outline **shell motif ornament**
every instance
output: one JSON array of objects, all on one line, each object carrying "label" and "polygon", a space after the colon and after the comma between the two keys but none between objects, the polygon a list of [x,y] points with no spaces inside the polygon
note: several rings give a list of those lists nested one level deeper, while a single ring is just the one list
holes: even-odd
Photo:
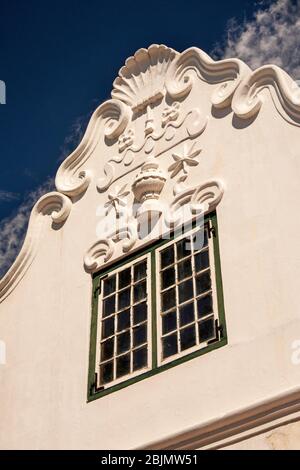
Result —
[{"label": "shell motif ornament", "polygon": [[163,45],[158,45],[154,44],[147,49],[139,49],[134,55],[126,60],[125,65],[119,70],[119,75],[114,81],[112,93],[112,97],[121,101],[131,107],[133,112],[144,111],[149,105],[158,101],[163,98],[165,91],[165,83],[167,72],[171,64],[178,55],[178,53],[172,49]]}]

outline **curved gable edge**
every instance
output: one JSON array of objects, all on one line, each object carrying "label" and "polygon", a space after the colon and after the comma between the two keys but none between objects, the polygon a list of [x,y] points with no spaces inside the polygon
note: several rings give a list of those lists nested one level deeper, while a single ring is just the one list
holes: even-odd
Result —
[{"label": "curved gable edge", "polygon": [[243,119],[247,119],[256,115],[263,105],[262,91],[268,89],[275,108],[284,119],[293,126],[300,127],[300,89],[295,81],[279,67],[274,65],[265,65],[253,71],[242,61],[237,59],[214,60],[201,50],[192,46],[181,54],[163,45],[152,45],[147,49],[140,49],[126,61],[113,85],[112,98],[99,106],[93,114],[83,138],[78,146],[59,167],[55,180],[57,191],[46,194],[39,199],[32,210],[24,243],[16,259],[8,271],[0,281],[0,303],[13,291],[27,271],[35,257],[38,247],[38,243],[49,215],[56,226],[63,225],[72,208],[72,199],[83,193],[89,185],[93,177],[92,171],[85,166],[94,150],[102,131],[106,139],[113,143],[122,134],[130,120],[133,113],[147,105],[149,98],[145,94],[145,81],[153,82],[153,64],[156,68],[158,88],[153,95],[167,93],[173,98],[184,98],[192,89],[195,77],[210,84],[220,84],[211,95],[211,105],[217,108],[231,107],[234,114]]}]

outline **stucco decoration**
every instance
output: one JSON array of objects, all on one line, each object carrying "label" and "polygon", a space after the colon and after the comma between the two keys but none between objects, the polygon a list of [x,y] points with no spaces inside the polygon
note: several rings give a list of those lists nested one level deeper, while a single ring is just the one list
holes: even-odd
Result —
[{"label": "stucco decoration", "polygon": [[274,104],[277,110],[286,121],[293,125],[300,126],[300,89],[297,84],[287,73],[277,66],[273,65],[267,65],[261,67],[245,76],[233,97],[232,108],[234,113],[240,117],[246,119],[251,117],[258,113],[263,103],[263,90],[268,89]]},{"label": "stucco decoration", "polygon": [[126,60],[125,65],[119,70],[119,75],[115,80],[113,84],[112,97],[118,99],[129,106],[133,112],[142,111],[150,105],[160,100],[165,95],[165,80],[168,69],[178,53],[172,49],[163,45],[158,45],[154,44],[147,49],[143,48],[139,49],[134,55]]},{"label": "stucco decoration", "polygon": [[187,176],[188,172],[188,166],[197,166],[199,163],[196,158],[200,153],[202,149],[195,149],[196,142],[193,142],[189,147],[186,143],[184,146],[183,154],[173,153],[172,156],[175,162],[170,165],[168,169],[171,173],[172,178],[182,171],[184,176]]},{"label": "stucco decoration", "polygon": [[224,192],[224,186],[221,181],[208,181],[195,187],[189,187],[184,184],[181,179],[174,187],[174,198],[170,205],[170,210],[165,213],[165,220],[167,225],[172,228],[177,226],[184,221],[182,221],[182,213],[180,210],[184,205],[188,205],[190,212],[190,220],[194,216],[214,210],[221,200]]},{"label": "stucco decoration", "polygon": [[[166,120],[165,116],[169,110],[169,108],[165,108],[157,130],[154,127],[151,134],[145,132],[145,137],[140,144],[134,144],[133,139],[129,141],[124,151],[121,155],[117,155],[109,160],[104,166],[103,170],[105,176],[98,179],[97,183],[97,187],[100,192],[104,192],[118,179],[128,173],[141,167],[144,163],[148,155],[152,154],[156,158],[160,156],[180,143],[199,136],[205,129],[207,125],[207,117],[203,115],[197,107],[185,112],[180,113],[178,109],[175,114],[171,114],[175,108],[170,107],[170,119]],[[123,161],[124,167],[117,166]],[[131,131],[130,137],[133,135],[133,131]]]},{"label": "stucco decoration", "polygon": [[66,221],[71,210],[72,204],[71,200],[66,196],[57,192],[50,192],[40,198],[32,209],[27,232],[24,243],[19,254],[14,263],[4,277],[0,281],[0,303],[7,297],[20,281],[30,266],[36,255],[38,246],[38,242],[45,226],[49,222],[48,218],[51,217],[52,223],[58,226]]},{"label": "stucco decoration", "polygon": [[108,214],[111,209],[115,209],[116,218],[120,218],[122,216],[124,207],[126,207],[127,202],[126,197],[129,193],[130,192],[126,190],[126,183],[122,188],[116,187],[115,186],[114,191],[108,194],[108,200],[105,204],[104,206],[106,209],[106,214]]},{"label": "stucco decoration", "polygon": [[[165,182],[165,177],[159,171],[157,166],[152,166],[153,161],[149,161],[146,171],[150,170],[149,179],[139,190],[139,197],[143,198],[142,194],[151,194],[150,185],[155,193],[155,199],[156,203],[154,207],[150,204],[150,208],[142,204],[136,213],[132,212],[128,212],[128,217],[124,222],[124,226],[119,226],[114,230],[106,235],[106,237],[98,240],[88,250],[84,258],[84,263],[85,269],[89,272],[95,272],[112,258],[115,252],[116,244],[121,242],[122,246],[122,252],[126,253],[134,247],[139,238],[139,233],[138,228],[145,215],[148,210],[152,211],[155,210],[163,214],[163,224],[161,227],[162,234],[173,229],[187,221],[182,219],[182,207],[187,206],[189,214],[185,213],[189,220],[202,213],[207,213],[215,209],[218,204],[221,200],[224,192],[224,187],[221,181],[209,181],[193,187],[186,186],[180,178],[174,187],[174,198],[170,203],[169,207],[160,206],[158,200],[161,189]],[[149,202],[153,196],[149,198],[146,197],[145,201]],[[137,180],[135,180],[132,187],[134,187]]]},{"label": "stucco decoration", "polygon": [[[147,153],[151,152],[155,143],[165,135],[165,140],[171,142],[173,131],[183,125],[188,117],[180,112],[180,103],[175,101],[163,111],[160,125],[154,122],[153,107],[167,95],[174,100],[182,100],[189,94],[196,80],[201,80],[211,84],[221,84],[212,91],[211,102],[214,107],[221,108],[232,105],[233,113],[242,118],[248,118],[258,112],[263,101],[262,92],[264,88],[268,88],[277,109],[284,118],[297,125],[300,115],[300,98],[299,89],[293,80],[277,66],[262,66],[254,72],[239,59],[227,59],[216,62],[200,49],[192,47],[180,54],[167,46],[154,44],[147,49],[140,49],[131,57],[127,59],[113,85],[112,99],[102,104],[94,113],[82,141],[78,147],[65,161],[58,170],[56,184],[58,190],[72,197],[82,193],[90,183],[93,172],[88,168],[82,168],[91,155],[98,141],[99,133],[102,123],[104,127],[104,133],[107,139],[118,139],[119,154],[108,161],[104,167],[104,176],[96,181],[99,191],[105,191],[115,179],[115,164],[122,162],[127,166],[131,165],[137,152],[143,150]],[[131,124],[133,116],[144,111],[147,115],[144,132],[144,141],[138,145],[135,141],[135,130]],[[166,133],[169,124],[171,128]],[[187,125],[186,131],[190,132]]]},{"label": "stucco decoration", "polygon": [[106,238],[101,239],[95,242],[88,250],[84,257],[84,266],[87,271],[92,273],[98,270],[102,265],[110,260],[114,254],[116,244],[120,242],[122,245],[122,252],[125,253],[129,252],[134,246],[138,238],[137,227],[135,223],[129,223],[124,226],[119,228],[111,233],[108,234]]},{"label": "stucco decoration", "polygon": [[[221,108],[232,105],[233,113],[242,118],[248,118],[258,112],[263,102],[262,93],[264,89],[268,88],[277,109],[283,117],[296,126],[300,117],[300,94],[298,86],[283,70],[276,66],[263,66],[253,72],[245,63],[238,59],[228,59],[215,61],[200,49],[192,47],[180,54],[169,47],[154,44],[147,49],[140,49],[131,57],[127,59],[113,85],[112,99],[102,104],[94,113],[82,141],[78,147],[65,161],[58,170],[56,184],[58,190],[72,197],[82,193],[90,183],[92,176],[91,169],[83,167],[90,157],[98,141],[102,124],[106,139],[118,139],[119,154],[108,161],[104,167],[104,176],[96,181],[99,191],[105,191],[115,179],[115,164],[123,161],[126,166],[131,165],[137,152],[143,151],[150,153],[155,143],[165,135],[165,140],[169,142],[174,134],[173,130],[182,127],[188,117],[181,114],[179,100],[185,99],[191,90],[196,80],[201,80],[214,85],[220,83],[219,87],[214,87],[211,97],[211,103],[214,107]],[[145,112],[147,115],[144,132],[146,138],[139,145],[135,143],[135,131],[131,124],[133,115]],[[167,95],[175,101],[162,112],[160,127],[154,119],[153,109]],[[189,132],[188,124],[184,129]],[[171,128],[166,132],[169,124]]]},{"label": "stucco decoration", "polygon": [[157,214],[158,216],[163,212],[159,201],[159,197],[167,179],[165,173],[159,167],[158,161],[153,158],[149,157],[142,167],[141,172],[137,174],[132,185],[132,189],[134,196],[136,202],[140,204],[137,210],[136,217],[138,219],[138,223],[145,223],[149,219],[153,219]]},{"label": "stucco decoration", "polygon": [[[104,166],[104,176],[97,179],[97,189],[102,192],[107,190],[111,184],[124,174],[123,168],[119,171],[117,165],[121,163],[131,171],[142,166],[147,155],[154,154],[155,158],[181,142],[193,137],[199,136],[204,130],[207,124],[207,118],[198,107],[185,111],[180,102],[186,98],[191,90],[195,80],[201,80],[213,85],[221,83],[219,87],[212,92],[211,102],[213,106],[222,107],[230,104],[233,93],[245,74],[251,71],[243,62],[236,59],[220,61],[214,61],[200,49],[192,48],[181,54],[163,45],[153,45],[146,49],[140,49],[126,61],[125,66],[120,69],[119,75],[115,81],[112,93],[112,97],[121,101],[131,109],[131,120],[123,134],[119,137],[118,148],[118,154],[108,160]],[[143,139],[134,129],[136,119],[143,113],[146,115]],[[166,104],[159,115],[154,115],[158,106],[163,100]],[[138,159],[140,153],[144,153],[144,160]]]},{"label": "stucco decoration", "polygon": [[[176,204],[189,199],[191,210],[198,204],[193,195],[197,193],[203,204],[202,192],[194,192],[193,188],[184,187],[189,172],[199,165],[202,148],[199,138],[208,127],[208,118],[199,102],[191,100],[193,89],[201,83],[208,84],[208,97],[211,107],[226,108],[241,119],[247,119],[257,115],[269,94],[279,115],[294,126],[300,126],[300,89],[292,79],[278,67],[270,65],[261,67],[253,71],[239,59],[214,60],[201,50],[193,47],[181,53],[163,45],[152,45],[147,49],[140,49],[131,57],[127,59],[113,85],[112,98],[100,105],[93,114],[81,143],[77,148],[61,165],[56,176],[57,193],[51,193],[40,200],[33,209],[24,245],[14,264],[0,283],[0,300],[12,290],[27,270],[36,252],[38,239],[42,229],[44,216],[55,204],[64,221],[70,210],[72,202],[83,196],[92,181],[99,193],[110,193],[103,196],[107,201],[107,211],[111,208],[120,213],[116,230],[111,234],[112,240],[104,243],[101,249],[95,244],[101,252],[107,252],[106,259],[111,255],[113,248],[123,235],[122,250],[126,253],[133,247],[138,236],[139,217],[150,214],[168,184],[174,184],[175,200],[172,211],[167,215],[166,224],[176,224]],[[127,213],[127,206],[133,203],[133,197],[144,207],[133,212],[127,223],[122,225],[123,213]],[[212,195],[212,187],[205,187],[213,199],[218,200],[221,189]],[[93,248],[90,258],[85,258],[86,267],[91,265],[93,256],[97,258]],[[148,190],[139,183],[146,180],[147,172],[152,176],[147,182]],[[153,162],[166,158],[168,167]],[[123,177],[128,177],[128,187],[124,188]],[[56,212],[52,216],[58,222],[60,217]],[[101,164],[99,172],[99,155],[101,155]],[[99,143],[101,152],[97,150]]]},{"label": "stucco decoration", "polygon": [[74,151],[62,164],[58,170],[55,181],[57,190],[71,197],[77,196],[86,190],[91,180],[92,172],[90,169],[80,169],[90,157],[94,150],[102,133],[106,139],[113,140],[117,138],[121,135],[130,119],[130,109],[121,102],[113,99],[105,102],[99,106],[93,114],[83,138],[80,144]]},{"label": "stucco decoration", "polygon": [[214,106],[222,109],[230,104],[234,93],[244,76],[250,73],[250,69],[245,63],[238,59],[227,59],[219,61],[215,61],[211,58],[203,51],[197,48],[192,47],[180,54],[172,64],[169,70],[166,79],[166,89],[170,96],[175,99],[184,98],[191,90],[197,78],[209,83],[222,83],[219,87],[215,89],[211,97],[211,101]]}]

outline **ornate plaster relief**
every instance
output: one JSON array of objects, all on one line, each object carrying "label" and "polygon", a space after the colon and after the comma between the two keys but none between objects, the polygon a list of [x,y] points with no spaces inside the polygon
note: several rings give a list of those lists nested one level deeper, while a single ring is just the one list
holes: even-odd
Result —
[{"label": "ornate plaster relief", "polygon": [[[119,222],[114,231],[104,239],[96,241],[86,254],[84,260],[85,268],[92,271],[111,258],[117,244],[122,241],[122,252],[128,252],[135,244],[138,237],[138,223],[144,216],[158,208],[157,204],[168,187],[173,189],[174,198],[169,199],[170,211],[160,214],[166,225],[176,224],[178,207],[190,204],[191,215],[198,211],[211,210],[220,201],[223,191],[222,184],[217,181],[204,181],[197,185],[187,186],[187,175],[201,160],[202,145],[199,138],[208,126],[208,119],[198,103],[189,99],[195,86],[204,83],[211,87],[210,105],[216,108],[228,108],[241,119],[247,119],[259,113],[268,92],[277,110],[286,121],[295,126],[300,126],[300,91],[291,78],[277,66],[265,66],[253,71],[239,59],[230,59],[215,61],[198,48],[191,48],[179,53],[163,45],[152,45],[147,49],[140,49],[131,57],[127,59],[113,85],[112,98],[99,106],[93,114],[84,136],[78,147],[62,164],[58,170],[56,178],[57,192],[46,195],[38,201],[32,211],[27,235],[20,253],[12,267],[0,282],[0,301],[8,295],[18,283],[32,262],[37,251],[37,243],[48,215],[61,224],[66,219],[71,209],[73,199],[83,195],[89,186],[103,195],[107,203],[107,209],[114,209]],[[125,226],[121,222],[122,216],[136,201],[141,207],[130,215]],[[103,164],[99,170],[95,166],[96,150],[100,142]]]},{"label": "ornate plaster relief", "polygon": [[283,70],[279,67],[274,65],[267,65],[261,67],[245,76],[233,97],[232,108],[234,113],[238,116],[245,119],[253,116],[258,113],[264,101],[262,90],[268,89],[276,109],[283,118],[292,125],[300,127],[300,89],[293,79]]},{"label": "ornate plaster relief", "polygon": [[[163,225],[161,226],[159,235],[163,234],[185,222],[182,218],[182,207],[187,206],[190,215],[187,217],[191,220],[196,215],[214,210],[222,198],[224,190],[223,184],[219,181],[209,181],[194,187],[185,186],[180,180],[174,187],[174,197],[165,211],[163,206],[147,204],[145,208],[141,205],[138,211],[141,210],[141,215],[145,217],[145,212],[159,211],[159,215],[163,214]],[[84,265],[86,270],[90,272],[95,272],[105,263],[109,261],[113,256],[115,252],[115,247],[117,243],[122,243],[122,252],[126,253],[134,247],[139,238],[138,228],[139,222],[139,212],[134,216],[132,210],[125,219],[124,224],[107,234],[105,238],[101,238],[92,245],[87,252],[84,258]],[[157,201],[161,185],[163,185],[165,180],[159,172],[151,172],[149,179],[146,183],[141,182],[140,194],[144,194],[148,203],[149,186],[153,186],[149,193],[154,192],[154,200]],[[150,162],[146,170],[153,169]],[[141,180],[135,180],[134,184]],[[145,242],[149,241],[146,236]]]}]

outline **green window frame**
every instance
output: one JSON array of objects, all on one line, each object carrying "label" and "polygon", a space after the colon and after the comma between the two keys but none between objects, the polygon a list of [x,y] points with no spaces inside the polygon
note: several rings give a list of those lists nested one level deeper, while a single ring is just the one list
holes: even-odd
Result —
[{"label": "green window frame", "polygon": [[[203,226],[208,234],[208,246],[210,261],[208,268],[212,279],[212,285],[211,289],[214,307],[213,314],[215,337],[201,343],[199,338],[200,324],[204,325],[196,314],[197,299],[195,284],[193,297],[191,301],[195,304],[195,320],[193,320],[197,337],[197,341],[195,345],[166,357],[163,348],[165,342],[176,334],[178,345],[181,349],[179,338],[182,334],[182,330],[187,328],[180,326],[179,318],[181,305],[176,305],[177,325],[176,332],[167,333],[162,331],[162,318],[165,314],[160,307],[160,299],[164,293],[160,291],[163,286],[159,280],[164,275],[161,271],[162,265],[158,266],[158,260],[162,251],[166,251],[169,246],[176,243],[176,245],[188,235],[198,231],[201,227],[196,219],[185,229],[185,233],[178,235],[174,233],[167,239],[160,239],[149,246],[132,254],[101,270],[93,275],[92,312],[91,321],[88,384],[88,402],[116,391],[199,356],[226,345],[227,339],[219,247],[217,218],[216,211],[204,216]],[[108,294],[103,293],[103,281],[116,273],[119,280],[119,273],[131,270],[131,275],[134,275],[134,267],[144,261],[146,260],[149,272],[144,280],[147,284],[148,317],[147,322],[148,329],[147,344],[148,367],[132,372],[132,365],[134,350],[129,353],[131,360],[130,372],[123,378],[115,378],[105,385],[99,384],[100,356],[100,341],[102,340],[103,326],[100,332],[100,323],[106,320],[99,315],[99,306],[103,304]],[[131,284],[131,303],[134,303],[133,292],[136,284]],[[174,271],[178,272],[178,265],[181,260],[174,260]],[[131,304],[131,326],[134,305]],[[112,317],[117,317],[117,313],[113,313]],[[194,259],[196,254],[189,256]],[[179,296],[177,286],[175,290]],[[193,270],[193,283],[195,274]],[[117,319],[113,322],[116,326]],[[114,362],[117,357],[113,356]],[[113,343],[117,341],[116,336]]]}]

